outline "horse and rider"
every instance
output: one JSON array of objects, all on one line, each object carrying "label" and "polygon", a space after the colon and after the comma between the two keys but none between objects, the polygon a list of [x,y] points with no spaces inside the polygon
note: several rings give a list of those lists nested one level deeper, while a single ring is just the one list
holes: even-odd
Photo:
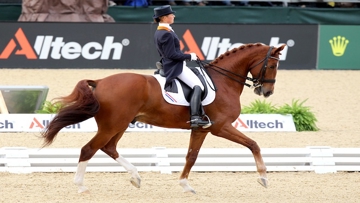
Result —
[{"label": "horse and rider", "polygon": [[[158,52],[162,58],[161,61],[166,77],[167,84],[176,79],[181,80],[193,89],[190,101],[190,126],[189,122],[189,107],[170,104],[164,99],[162,94],[163,90],[154,75],[147,75],[132,73],[121,73],[108,76],[98,80],[85,79],[78,82],[73,91],[69,95],[59,98],[57,102],[62,106],[57,114],[41,134],[44,141],[44,146],[50,145],[62,128],[81,122],[94,117],[97,124],[98,130],[93,138],[81,148],[80,156],[74,181],[81,193],[89,190],[84,186],[84,176],[89,161],[99,149],[112,158],[127,170],[131,174],[130,182],[136,187],[140,187],[141,179],[136,167],[117,152],[117,144],[128,127],[129,123],[137,121],[161,127],[172,128],[191,129],[189,144],[184,167],[180,177],[179,183],[185,192],[195,192],[188,182],[190,172],[195,163],[206,136],[210,133],[215,136],[220,137],[247,147],[252,152],[259,175],[258,181],[262,186],[267,187],[268,183],[265,164],[262,157],[260,148],[256,142],[235,128],[232,124],[238,117],[241,111],[240,97],[245,86],[253,87],[254,93],[260,96],[268,97],[274,93],[275,81],[279,63],[279,56],[286,45],[275,47],[269,46],[262,43],[249,43],[225,52],[214,60],[203,67],[211,78],[217,89],[215,99],[202,107],[200,99],[204,86],[186,65],[186,60],[197,60],[196,53],[185,54],[180,51],[178,38],[170,26],[173,22],[175,16],[170,6],[155,8],[153,17],[159,24],[154,36]],[[202,119],[204,115],[211,117],[211,121]],[[200,113],[203,107],[207,114]],[[252,85],[247,83],[252,81]]]}]

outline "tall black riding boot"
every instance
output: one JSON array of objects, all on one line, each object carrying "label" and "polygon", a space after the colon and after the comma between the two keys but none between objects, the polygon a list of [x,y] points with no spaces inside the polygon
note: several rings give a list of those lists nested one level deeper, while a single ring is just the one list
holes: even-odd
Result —
[{"label": "tall black riding boot", "polygon": [[205,121],[203,120],[202,119],[202,110],[203,112],[201,101],[201,95],[202,91],[200,87],[199,86],[195,86],[193,89],[192,95],[190,101],[190,116],[191,114],[190,122],[190,126],[191,128],[195,128],[200,127],[207,128],[211,126],[211,122],[209,119]]}]

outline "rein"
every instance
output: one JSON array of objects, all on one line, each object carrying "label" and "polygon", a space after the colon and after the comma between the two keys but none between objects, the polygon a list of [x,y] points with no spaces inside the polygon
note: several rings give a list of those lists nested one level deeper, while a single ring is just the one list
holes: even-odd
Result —
[{"label": "rein", "polygon": [[[255,88],[260,86],[264,83],[275,83],[275,79],[264,79],[266,71],[267,66],[267,62],[269,58],[279,60],[279,58],[274,57],[270,55],[272,50],[275,47],[271,46],[268,51],[266,57],[254,65],[249,68],[249,72],[251,70],[263,62],[264,62],[259,74],[261,78],[256,78],[246,77],[235,73],[215,65],[202,61],[198,58],[197,62],[199,65],[201,70],[205,70],[204,65],[208,65],[208,67],[217,72],[233,80],[250,88]],[[253,84],[251,85],[245,82],[240,81],[237,77],[253,82]]]}]

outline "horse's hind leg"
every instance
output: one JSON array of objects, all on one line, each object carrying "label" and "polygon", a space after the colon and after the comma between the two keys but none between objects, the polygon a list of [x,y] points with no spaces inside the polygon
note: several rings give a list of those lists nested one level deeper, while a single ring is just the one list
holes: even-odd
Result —
[{"label": "horse's hind leg", "polygon": [[186,192],[191,192],[195,194],[196,193],[194,189],[188,184],[188,177],[191,170],[191,169],[195,163],[204,140],[208,132],[196,131],[192,130],[191,133],[189,145],[188,150],[186,157],[186,162],[184,168],[180,177],[180,184],[183,188],[185,193]]},{"label": "horse's hind leg", "polygon": [[228,125],[223,127],[220,132],[219,132],[213,135],[215,135],[221,137],[240,144],[250,149],[252,153],[255,160],[256,165],[258,173],[260,174],[260,178],[259,176],[258,181],[262,186],[266,187],[268,186],[268,182],[266,174],[266,167],[262,158],[261,151],[260,153],[260,148],[256,142],[243,134],[236,129],[230,124]]},{"label": "horse's hind leg", "polygon": [[96,153],[97,149],[96,150],[91,149],[89,146],[85,145],[81,150],[80,157],[77,167],[77,170],[74,177],[74,182],[78,187],[78,193],[83,193],[88,192],[88,188],[84,186],[83,181],[84,183],[84,177],[86,170],[86,169],[88,162],[91,158]]},{"label": "horse's hind leg", "polygon": [[80,162],[80,160],[77,166],[77,170],[74,178],[74,182],[78,187],[78,193],[84,193],[88,192],[88,188],[83,184],[84,180],[84,177],[88,161],[84,161]]},{"label": "horse's hind leg", "polygon": [[127,172],[131,174],[130,182],[136,187],[140,189],[141,179],[135,166],[129,162],[118,153],[116,149],[117,144],[119,140],[122,136],[124,132],[120,132],[122,133],[119,133],[115,136],[103,147],[100,149],[120,164],[127,170]]},{"label": "horse's hind leg", "polygon": [[106,132],[99,130],[96,134],[93,139],[88,142],[87,144],[82,147],[76,173],[74,178],[74,182],[78,187],[78,192],[81,193],[88,192],[87,186],[86,188],[83,183],[84,181],[84,177],[86,170],[86,169],[88,162],[100,148],[104,147],[112,138],[117,133]]}]

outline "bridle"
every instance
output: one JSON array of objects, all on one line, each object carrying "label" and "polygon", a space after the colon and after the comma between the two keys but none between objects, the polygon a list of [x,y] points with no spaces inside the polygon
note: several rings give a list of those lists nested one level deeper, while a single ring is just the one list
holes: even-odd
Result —
[{"label": "bridle", "polygon": [[[263,83],[275,83],[276,79],[265,79],[265,75],[267,67],[267,63],[269,58],[277,60],[279,60],[279,58],[274,57],[270,55],[272,50],[275,47],[271,46],[268,51],[267,54],[264,59],[263,59],[254,65],[249,68],[249,71],[256,67],[263,62],[263,64],[258,76],[260,76],[257,78],[253,78],[237,74],[223,68],[216,66],[216,65],[205,62],[198,59],[197,62],[200,66],[201,69],[204,69],[204,64],[207,64],[209,68],[233,80],[250,88],[255,88],[259,87],[263,85]],[[238,79],[237,77],[245,79],[250,81],[254,83],[251,85]]]}]

